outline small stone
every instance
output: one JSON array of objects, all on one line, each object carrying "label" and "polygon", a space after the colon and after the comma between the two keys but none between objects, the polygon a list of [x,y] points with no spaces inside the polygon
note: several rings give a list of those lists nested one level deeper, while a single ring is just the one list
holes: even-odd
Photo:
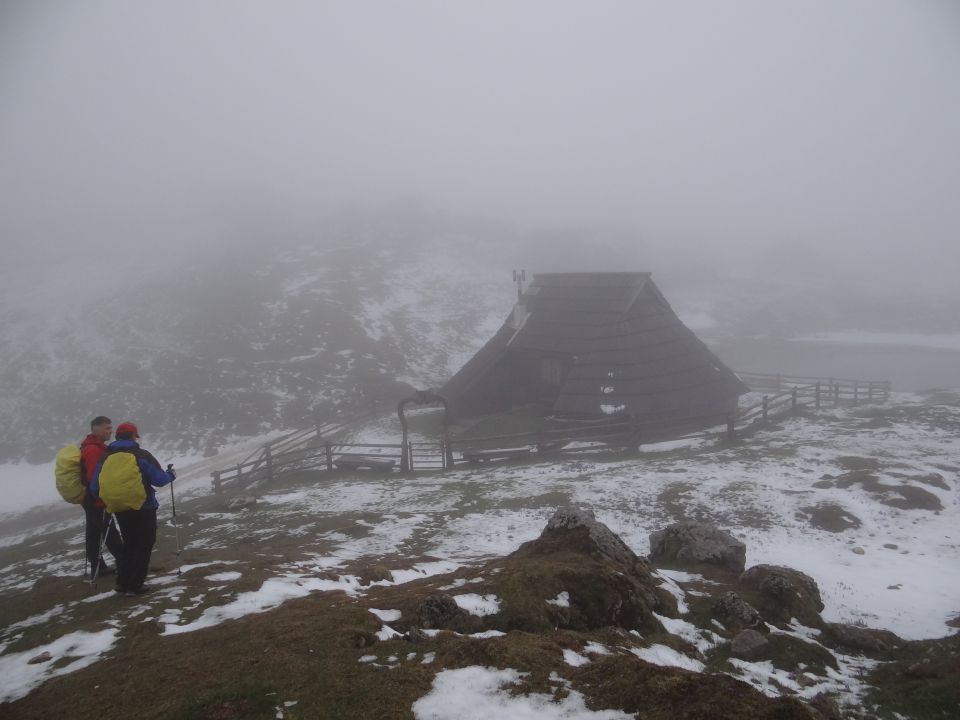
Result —
[{"label": "small stone", "polygon": [[371,633],[363,631],[358,631],[354,633],[353,644],[355,648],[364,648],[369,647],[376,643],[377,639],[375,635]]},{"label": "small stone", "polygon": [[899,549],[897,544],[887,543],[882,546],[886,549],[895,550]]},{"label": "small stone", "polygon": [[362,574],[361,579],[364,585],[368,585],[372,582],[379,582],[386,581],[393,582],[394,579],[391,570],[382,565],[374,565],[369,567]]},{"label": "small stone", "polygon": [[417,627],[411,627],[405,635],[405,639],[416,644],[426,642],[430,637],[421,629]]},{"label": "small stone", "polygon": [[50,653],[45,651],[45,652],[35,656],[28,661],[28,664],[37,664],[46,662],[51,661],[52,657]]},{"label": "small stone", "polygon": [[242,495],[236,498],[235,498],[227,503],[227,509],[233,511],[256,506],[257,501],[256,497],[249,495]]},{"label": "small stone", "polygon": [[865,555],[865,550],[861,547],[854,547],[852,550],[853,553],[859,555]]}]

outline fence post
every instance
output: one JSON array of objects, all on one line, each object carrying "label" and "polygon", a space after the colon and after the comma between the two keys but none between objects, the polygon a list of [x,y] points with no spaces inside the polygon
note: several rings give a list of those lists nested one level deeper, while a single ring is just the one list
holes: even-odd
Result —
[{"label": "fence post", "polygon": [[840,384],[838,380],[835,384],[832,378],[831,382],[833,390],[833,403],[835,407],[839,405],[840,395]]},{"label": "fence post", "polygon": [[237,483],[238,487],[242,487],[244,480],[242,473],[242,469],[240,463],[236,467]]},{"label": "fence post", "polygon": [[330,473],[334,470],[333,461],[332,448],[329,441],[324,444],[326,464],[327,469]]},{"label": "fence post", "polygon": [[414,472],[413,441],[408,441],[407,445],[408,465],[408,469],[411,474]]},{"label": "fence post", "polygon": [[732,414],[728,414],[727,419],[727,428],[726,433],[728,441],[732,442],[736,440],[735,420],[735,416]]},{"label": "fence post", "polygon": [[453,456],[453,451],[452,446],[449,440],[442,441],[442,446],[444,465],[444,469],[451,469],[455,467]]},{"label": "fence post", "polygon": [[221,471],[217,470],[211,473],[213,480],[213,487],[215,493],[219,493],[221,489],[221,481],[220,479]]},{"label": "fence post", "polygon": [[818,380],[815,385],[815,408],[818,412],[821,408],[821,384]]},{"label": "fence post", "polygon": [[855,405],[859,403],[859,385],[855,381],[854,385],[853,396],[853,401]]},{"label": "fence post", "polygon": [[268,444],[265,449],[265,462],[267,473],[267,478],[268,482],[272,482],[273,476],[273,463],[271,447]]},{"label": "fence post", "polygon": [[797,387],[793,387],[791,393],[791,409],[794,413],[796,411],[798,404],[798,391]]},{"label": "fence post", "polygon": [[762,399],[762,420],[765,425],[768,419],[769,397],[765,394]]},{"label": "fence post", "polygon": [[891,385],[891,381],[885,381],[883,386],[884,388],[883,393],[884,401],[889,401],[889,396]]}]

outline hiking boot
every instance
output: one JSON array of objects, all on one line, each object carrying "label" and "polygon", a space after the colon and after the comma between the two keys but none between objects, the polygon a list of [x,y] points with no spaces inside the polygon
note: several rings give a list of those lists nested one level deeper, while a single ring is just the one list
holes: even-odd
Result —
[{"label": "hiking boot", "polygon": [[117,593],[123,594],[127,592],[126,588],[119,584],[116,584],[114,588],[114,592]]},{"label": "hiking boot", "polygon": [[102,577],[111,576],[116,574],[116,570],[112,567],[104,564],[105,565],[101,565],[97,574],[97,577]]},{"label": "hiking boot", "polygon": [[125,594],[128,597],[138,596],[146,594],[152,591],[152,586],[147,585],[143,585],[139,588],[133,589],[128,589]]}]

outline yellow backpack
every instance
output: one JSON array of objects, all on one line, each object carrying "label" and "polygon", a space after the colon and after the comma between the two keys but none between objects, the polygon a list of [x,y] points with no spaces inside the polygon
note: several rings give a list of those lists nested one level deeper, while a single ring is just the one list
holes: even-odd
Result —
[{"label": "yellow backpack", "polygon": [[142,475],[137,463],[138,455],[131,451],[108,451],[100,469],[98,483],[98,496],[104,503],[109,513],[140,509],[146,500],[147,495]]},{"label": "yellow backpack", "polygon": [[68,503],[79,504],[84,501],[86,494],[86,489],[82,482],[81,467],[81,448],[73,443],[62,448],[56,455],[54,473],[55,471],[56,488],[63,499]]}]

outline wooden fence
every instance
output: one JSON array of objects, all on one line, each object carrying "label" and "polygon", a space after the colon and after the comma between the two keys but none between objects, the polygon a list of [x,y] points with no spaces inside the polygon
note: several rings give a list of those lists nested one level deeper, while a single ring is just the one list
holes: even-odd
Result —
[{"label": "wooden fence", "polygon": [[241,488],[256,482],[269,482],[281,474],[301,470],[332,472],[350,470],[393,472],[409,467],[408,472],[439,471],[466,464],[531,459],[553,454],[637,451],[641,445],[667,440],[720,438],[729,442],[745,437],[768,424],[803,409],[815,411],[828,406],[887,401],[891,383],[837,378],[816,378],[775,374],[739,373],[740,378],[754,391],[772,390],[759,401],[729,414],[682,416],[650,423],[623,416],[585,420],[557,418],[551,426],[537,431],[451,440],[449,448],[442,442],[409,442],[405,444],[361,444],[340,442],[338,437],[374,417],[372,413],[287,434],[262,446],[235,465],[212,473],[214,488],[218,493],[227,485]]}]

